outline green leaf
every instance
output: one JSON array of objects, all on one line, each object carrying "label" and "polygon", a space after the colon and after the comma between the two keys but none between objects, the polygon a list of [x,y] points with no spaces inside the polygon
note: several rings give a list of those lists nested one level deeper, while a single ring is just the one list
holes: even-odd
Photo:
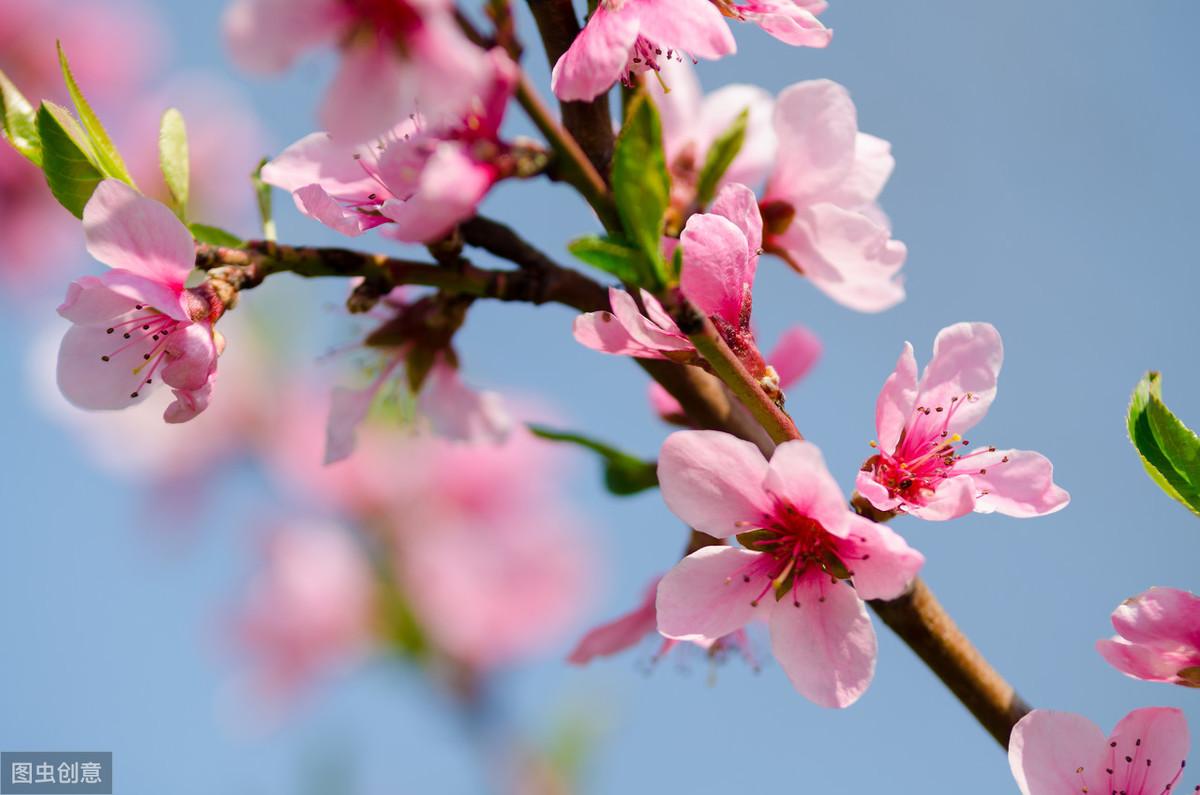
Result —
[{"label": "green leaf", "polygon": [[661,240],[665,215],[669,207],[670,182],[663,145],[660,117],[652,101],[643,93],[631,102],[624,124],[616,141],[612,166],[613,191],[626,238],[642,252],[652,268],[636,284],[658,288],[667,283],[666,267],[661,254]]},{"label": "green leaf", "polygon": [[708,205],[714,198],[720,181],[742,148],[745,140],[749,115],[748,107],[739,114],[731,125],[711,145],[698,178],[695,202],[701,207]]},{"label": "green leaf", "polygon": [[77,217],[82,217],[83,210],[99,182],[104,178],[96,163],[83,131],[65,108],[45,100],[37,111],[37,128],[42,148],[42,166],[50,189],[59,202]]},{"label": "green leaf", "polygon": [[620,240],[609,237],[587,236],[571,242],[567,249],[580,260],[615,276],[623,282],[634,284],[639,283],[646,267],[645,258],[641,251]]},{"label": "green leaf", "polygon": [[176,213],[181,219],[186,219],[189,196],[190,172],[188,143],[185,123],[181,112],[173,107],[164,112],[161,120],[158,144],[160,169],[173,202]]},{"label": "green leaf", "polygon": [[264,241],[273,242],[276,238],[276,227],[273,219],[272,200],[272,186],[261,179],[261,171],[268,162],[268,158],[264,157],[260,161],[251,177],[255,193],[262,226]]},{"label": "green leaf", "polygon": [[4,73],[0,70],[0,132],[17,151],[40,168],[42,164],[41,144],[37,129],[36,112],[28,101]]},{"label": "green leaf", "polygon": [[529,428],[534,435],[547,440],[574,444],[589,450],[599,455],[604,463],[604,479],[607,489],[613,494],[623,496],[635,494],[658,486],[657,464],[640,459],[596,440],[576,433],[561,431],[530,423]]},{"label": "green leaf", "polygon": [[189,223],[188,227],[197,242],[229,248],[239,248],[245,246],[245,241],[236,235],[216,227],[200,223]]},{"label": "green leaf", "polygon": [[72,73],[65,53],[59,41],[57,47],[60,66],[65,83],[87,135],[93,151],[95,164],[105,176],[120,180],[136,188],[135,183],[118,151],[98,118],[84,97]]},{"label": "green leaf", "polygon": [[1200,516],[1200,439],[1166,407],[1161,398],[1161,378],[1158,372],[1148,372],[1135,388],[1130,404],[1127,423],[1130,438],[1140,455],[1147,471],[1155,482],[1170,496]]}]

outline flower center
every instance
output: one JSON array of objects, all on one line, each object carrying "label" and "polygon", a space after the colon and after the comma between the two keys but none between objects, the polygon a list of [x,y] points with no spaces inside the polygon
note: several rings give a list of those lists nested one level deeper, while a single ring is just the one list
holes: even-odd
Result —
[{"label": "flower center", "polygon": [[[1121,795],[1170,795],[1182,775],[1186,765],[1186,760],[1181,760],[1173,777],[1161,788],[1150,789],[1149,777],[1155,768],[1154,760],[1144,753],[1142,738],[1135,738],[1132,747],[1121,749],[1115,740],[1109,742],[1109,752],[1103,775],[1091,777],[1093,782],[1098,782],[1102,788],[1099,793],[1093,792],[1088,785],[1087,770],[1083,767],[1076,768],[1075,773],[1078,783],[1078,792],[1087,795],[1107,795],[1112,792]],[[1200,792],[1200,785],[1196,785],[1193,792]]]},{"label": "flower center", "polygon": [[104,329],[102,333],[115,338],[113,342],[117,346],[108,353],[100,356],[101,361],[110,366],[122,367],[131,366],[133,374],[142,378],[130,394],[130,400],[138,398],[141,390],[152,382],[152,378],[167,354],[166,348],[168,335],[179,328],[184,322],[172,318],[151,307],[139,304],[134,307],[134,315]]}]

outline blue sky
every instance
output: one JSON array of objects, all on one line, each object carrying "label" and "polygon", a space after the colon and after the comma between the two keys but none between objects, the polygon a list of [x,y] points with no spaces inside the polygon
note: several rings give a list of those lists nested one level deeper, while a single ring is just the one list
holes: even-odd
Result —
[{"label": "blue sky", "polygon": [[[1124,437],[1123,413],[1135,381],[1148,368],[1163,370],[1167,402],[1195,427],[1200,421],[1195,297],[1200,291],[1195,219],[1200,211],[1200,107],[1194,87],[1200,7],[1188,0],[1165,0],[1136,7],[1106,0],[1047,3],[900,3],[835,0],[825,17],[837,35],[827,51],[793,50],[746,26],[736,30],[741,54],[698,70],[705,87],[753,81],[775,92],[799,80],[826,76],[846,84],[858,104],[862,129],[891,140],[899,165],[882,201],[908,250],[906,303],[882,315],[864,316],[834,305],[776,261],[763,261],[754,302],[761,334],[770,341],[790,323],[805,322],[826,341],[825,359],[788,401],[801,429],[818,444],[847,491],[873,433],[873,402],[905,339],[925,362],[937,329],[960,320],[990,320],[1005,337],[1006,360],[997,400],[972,442],[1042,450],[1074,500],[1064,512],[1034,521],[984,515],[938,525],[902,518],[894,526],[927,555],[926,580],[981,649],[1033,705],[1084,712],[1107,729],[1132,707],[1182,706],[1200,735],[1196,692],[1128,680],[1106,666],[1091,646],[1109,632],[1108,614],[1123,598],[1156,584],[1195,589],[1200,522],[1156,491]],[[250,728],[249,707],[228,697],[234,663],[215,640],[215,627],[251,564],[241,517],[260,509],[254,485],[230,485],[186,545],[156,544],[135,487],[92,469],[75,438],[46,418],[25,381],[28,342],[54,304],[12,300],[0,314],[0,438],[4,447],[0,549],[0,749],[114,750],[120,792],[319,794],[320,770],[349,770],[353,795],[486,792],[463,727],[418,676],[378,665],[319,689],[276,728]],[[537,736],[565,711],[584,713],[606,727],[586,776],[587,793],[756,791],[1014,793],[1004,755],[902,643],[880,626],[880,668],[871,690],[853,709],[831,713],[803,701],[769,660],[759,674],[735,662],[711,672],[699,659],[643,671],[649,649],[579,670],[550,657],[504,678],[499,701],[512,720]],[[482,305],[473,311],[461,343],[471,380],[487,387],[548,394],[573,425],[651,456],[665,433],[644,404],[644,376],[631,363],[582,350],[569,336],[570,314],[561,308]],[[683,531],[653,494],[619,501],[604,495],[583,458],[570,485],[594,523],[606,577],[591,612],[597,620],[629,607],[649,577],[671,565]],[[584,205],[562,189],[531,183],[503,187],[484,207],[565,261],[564,242],[595,227]],[[241,79],[278,147],[308,132],[331,61],[317,56],[282,79]],[[217,43],[218,0],[163,5],[179,66],[233,75]],[[333,236],[285,207],[280,213],[284,240],[334,244]],[[337,299],[341,285],[267,284],[318,307]],[[526,61],[542,87],[548,74],[532,40]],[[390,250],[386,241],[365,239],[356,244]],[[81,254],[77,271],[98,268]]]}]

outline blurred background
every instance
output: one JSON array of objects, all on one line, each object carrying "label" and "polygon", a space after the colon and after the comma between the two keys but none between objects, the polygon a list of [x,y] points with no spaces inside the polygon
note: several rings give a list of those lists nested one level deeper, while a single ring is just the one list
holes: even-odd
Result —
[{"label": "blurred background", "polygon": [[[0,749],[113,751],[118,792],[338,795],[567,791],[602,794],[650,791],[1015,792],[1004,755],[912,653],[881,625],[878,675],[865,697],[849,711],[823,711],[794,693],[758,635],[755,666],[735,657],[718,664],[685,648],[654,665],[655,642],[579,669],[563,658],[586,629],[635,606],[647,584],[676,560],[685,532],[653,493],[620,500],[604,492],[594,460],[569,450],[530,453],[514,481],[554,491],[562,512],[535,521],[564,531],[549,542],[571,600],[526,647],[480,663],[488,674],[466,683],[378,653],[319,666],[320,675],[264,668],[244,630],[261,616],[264,566],[280,559],[279,528],[339,522],[338,511],[274,474],[305,454],[276,444],[321,421],[326,395],[281,372],[322,381],[327,351],[360,338],[364,325],[338,312],[347,285],[278,278],[244,296],[224,330],[230,341],[214,406],[236,391],[244,402],[186,438],[154,420],[82,417],[63,406],[51,383],[59,322],[53,310],[69,279],[102,268],[85,255],[77,222],[34,190],[6,152],[0,163],[0,445],[7,454],[0,473]],[[971,441],[1043,451],[1074,500],[1064,512],[1034,521],[975,515],[945,525],[900,518],[893,526],[928,557],[925,578],[963,629],[1033,705],[1083,712],[1107,729],[1132,707],[1181,706],[1200,736],[1200,704],[1194,691],[1125,679],[1093,651],[1119,601],[1154,584],[1197,590],[1200,521],[1156,490],[1124,436],[1124,407],[1144,370],[1163,370],[1166,403],[1194,427],[1200,423],[1200,370],[1196,318],[1200,104],[1195,91],[1200,6],[1191,1],[970,4],[938,0],[920,4],[835,0],[822,19],[837,32],[828,51],[791,49],[749,25],[736,26],[739,55],[697,69],[705,88],[750,81],[775,92],[796,81],[825,76],[847,85],[858,104],[861,129],[891,140],[898,167],[881,201],[909,250],[906,303],[878,316],[841,309],[771,258],[761,264],[754,311],[764,342],[798,321],[822,337],[826,352],[814,372],[789,394],[789,408],[848,492],[873,435],[873,402],[905,339],[925,362],[937,330],[960,319],[994,322],[1007,345],[997,402]],[[194,179],[204,187],[196,217],[251,235],[256,225],[247,175],[258,160],[314,129],[314,108],[335,64],[332,52],[315,53],[280,78],[245,77],[229,66],[220,35],[221,0],[184,3],[6,3],[0,10],[0,64],[32,98],[62,95],[58,83],[35,74],[62,37],[79,78],[135,168],[153,168],[158,113],[169,104],[183,108],[192,137]],[[645,377],[630,361],[592,353],[573,342],[565,308],[478,304],[457,341],[468,382],[521,400],[541,414],[650,458],[668,431],[647,406]],[[584,204],[557,186],[507,182],[482,208],[566,262],[565,242],[595,227]],[[346,245],[276,194],[281,241]],[[237,444],[271,427],[282,466],[253,465]],[[527,67],[548,95],[548,71],[523,7]],[[353,244],[398,254],[405,248],[370,235]],[[506,131],[531,132],[515,110]]]}]

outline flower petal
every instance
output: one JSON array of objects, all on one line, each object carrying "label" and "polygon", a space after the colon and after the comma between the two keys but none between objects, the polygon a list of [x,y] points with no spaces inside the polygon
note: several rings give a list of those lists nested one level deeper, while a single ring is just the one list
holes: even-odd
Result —
[{"label": "flower petal", "polygon": [[894,453],[905,425],[912,413],[917,393],[917,367],[911,343],[906,342],[903,350],[897,361],[895,369],[885,382],[876,402],[876,430],[880,449],[889,454]]},{"label": "flower petal", "polygon": [[795,440],[781,443],[773,453],[764,485],[769,494],[785,501],[799,513],[820,523],[827,532],[843,538],[848,531],[848,521],[853,514],[849,511],[845,497],[837,483],[828,471],[819,448],[811,442]]},{"label": "flower petal", "polygon": [[624,326],[610,311],[600,311],[582,314],[576,317],[573,324],[573,334],[577,342],[596,351],[616,355],[623,355],[644,358],[666,358],[658,351],[647,347],[631,336]]},{"label": "flower petal", "polygon": [[755,619],[766,618],[775,605],[774,598],[766,598],[756,606],[752,603],[762,589],[762,583],[756,580],[746,583],[742,575],[743,570],[755,561],[762,553],[722,546],[708,546],[690,554],[664,575],[658,586],[656,602],[658,632],[669,638],[699,642],[715,640],[744,626]]},{"label": "flower petal", "polygon": [[888,488],[874,479],[873,471],[860,471],[856,477],[856,491],[870,502],[872,506],[881,511],[893,511],[901,505],[902,500],[893,496]]},{"label": "flower petal", "polygon": [[[1127,782],[1137,781],[1141,783],[1140,792],[1161,794],[1177,775],[1188,754],[1190,739],[1186,718],[1180,709],[1161,707],[1135,709],[1118,723],[1108,741],[1117,743],[1114,750],[1119,766],[1125,756],[1134,758],[1127,769]],[[1124,788],[1132,792],[1138,791],[1127,783]],[[1123,770],[1118,770],[1117,781],[1121,781]],[[1149,766],[1142,760],[1153,761]]]},{"label": "flower petal", "polygon": [[820,48],[826,47],[832,39],[832,31],[826,28],[811,11],[790,0],[759,0],[749,5],[743,13],[746,19],[755,23],[772,36],[790,45]]},{"label": "flower petal", "polygon": [[786,330],[780,337],[774,348],[765,356],[766,360],[775,370],[779,378],[780,387],[786,388],[798,382],[806,376],[820,358],[823,348],[820,338],[806,327],[797,325]]},{"label": "flower petal", "polygon": [[[104,328],[96,326],[73,325],[65,334],[60,347],[57,365],[57,383],[62,394],[71,403],[80,408],[94,410],[112,410],[123,409],[142,401],[150,390],[138,388],[143,378],[140,367],[145,364],[143,354],[151,349],[154,344],[147,339],[119,353],[121,338],[106,334]],[[109,361],[102,361],[103,356],[109,357]]]},{"label": "flower petal", "polygon": [[853,574],[853,584],[860,598],[867,600],[876,599],[896,599],[905,592],[926,561],[922,554],[908,545],[904,538],[886,526],[858,516],[851,516],[849,535],[838,542],[837,549],[840,557]]},{"label": "flower petal", "polygon": [[1200,649],[1200,597],[1180,589],[1161,587],[1153,587],[1118,606],[1112,615],[1113,626],[1120,635],[1132,642],[1147,644],[1185,645]]},{"label": "flower petal", "polygon": [[1195,667],[1200,663],[1200,655],[1193,649],[1178,648],[1169,650],[1158,646],[1133,644],[1123,638],[1115,637],[1097,641],[1096,648],[1102,657],[1113,667],[1130,677],[1147,681],[1174,683],[1179,683],[1179,672],[1185,669]]},{"label": "flower petal", "polygon": [[83,213],[83,225],[88,251],[93,257],[107,265],[180,290],[194,266],[195,252],[193,239],[189,231],[165,205],[145,197],[123,182],[107,179],[98,184]]},{"label": "flower petal", "polygon": [[163,417],[165,422],[172,424],[179,424],[193,419],[205,410],[209,405],[213,389],[211,376],[209,381],[199,389],[189,390],[174,389],[175,400],[165,408]]},{"label": "flower petal", "polygon": [[1022,518],[1046,515],[1065,508],[1070,500],[1070,494],[1053,482],[1053,467],[1048,459],[1036,452],[1019,450],[1001,450],[970,458],[971,475],[980,494],[976,501],[975,510],[982,513],[998,512],[1010,516]]},{"label": "flower petal", "polygon": [[[758,251],[763,247],[763,223],[756,196],[751,189],[742,184],[732,183],[723,187],[712,204],[711,212],[724,217],[732,222],[741,230],[747,242],[747,253],[752,265],[756,264]],[[752,269],[744,279],[752,284],[754,280],[754,273]]]},{"label": "flower petal", "polygon": [[626,0],[624,11],[638,15],[640,34],[665,49],[681,50],[695,58],[716,59],[736,52],[736,43],[720,11],[709,0]]},{"label": "flower petal", "polygon": [[611,12],[605,3],[600,3],[584,28],[553,67],[551,85],[553,93],[562,101],[588,101],[608,91],[620,77],[625,68],[638,33],[638,18],[626,8]]},{"label": "flower petal", "polygon": [[1084,787],[1093,792],[1107,792],[1103,777],[1103,760],[1108,749],[1102,730],[1088,719],[1072,713],[1038,709],[1024,716],[1013,729],[1008,745],[1010,768],[1023,795],[1061,795],[1078,792]]},{"label": "flower petal", "polygon": [[877,638],[863,602],[851,587],[843,582],[831,583],[828,577],[815,569],[809,569],[799,578],[795,592],[797,606],[786,597],[776,605],[770,619],[770,634],[773,654],[797,690],[804,696],[818,705],[831,708],[849,707],[865,692],[873,678],[877,653]]},{"label": "flower petal", "polygon": [[603,624],[596,626],[583,637],[568,656],[568,661],[577,665],[584,665],[597,657],[613,655],[636,645],[649,634],[656,632],[657,622],[656,603],[657,580],[648,590],[641,603],[631,611]]},{"label": "flower petal", "polygon": [[318,185],[331,195],[346,201],[366,200],[368,196],[381,190],[379,184],[369,176],[355,156],[354,148],[337,141],[327,132],[316,132],[308,135],[286,148],[282,153],[263,166],[261,175],[264,182],[290,192],[294,192],[308,185]]},{"label": "flower petal", "polygon": [[172,332],[165,346],[165,365],[160,372],[163,382],[176,389],[183,390],[198,390],[208,384],[210,376],[215,368],[218,354],[212,328],[206,323],[191,323],[180,327]]},{"label": "flower petal", "polygon": [[743,304],[749,299],[758,257],[750,254],[746,237],[734,222],[717,214],[695,214],[690,217],[680,237],[683,247],[683,262],[680,279],[680,286],[685,296],[696,304],[705,315],[720,317],[736,328],[741,326]]},{"label": "flower petal", "polygon": [[673,513],[694,529],[719,538],[735,535],[746,528],[740,523],[766,520],[772,503],[762,487],[768,472],[768,463],[753,444],[726,433],[714,431],[680,431],[670,435],[663,444],[658,461],[658,472],[663,500]]},{"label": "flower petal", "polygon": [[502,397],[496,392],[472,390],[462,380],[458,370],[440,360],[431,370],[418,398],[421,413],[429,420],[434,432],[441,437],[457,441],[500,444],[507,438],[514,425],[513,419],[506,409]]},{"label": "flower petal", "polygon": [[962,433],[972,427],[985,415],[995,396],[998,377],[1003,361],[1003,346],[999,333],[991,324],[979,322],[963,322],[941,329],[935,340],[933,355],[925,369],[918,387],[917,404],[930,407],[941,406],[951,408],[951,398],[971,394],[972,398],[956,408],[947,428],[951,433]]},{"label": "flower petal", "polygon": [[653,322],[644,315],[630,294],[618,288],[610,288],[609,292],[610,304],[614,314],[632,338],[648,349],[659,351],[691,351],[695,348],[672,321],[671,329],[666,329]]},{"label": "flower petal", "polygon": [[319,184],[311,184],[297,189],[293,194],[294,202],[301,213],[344,235],[354,237],[360,235],[369,228],[362,214],[344,207]]},{"label": "flower petal", "polygon": [[378,380],[367,387],[360,389],[352,389],[344,387],[334,387],[331,393],[330,408],[326,426],[326,441],[324,459],[324,464],[329,465],[347,458],[355,451],[358,427],[367,417],[381,384]]},{"label": "flower petal", "polygon": [[905,511],[924,520],[939,521],[957,518],[972,512],[976,506],[977,486],[970,476],[959,475],[941,481],[937,486],[933,496],[921,504],[905,503]]},{"label": "flower petal", "polygon": [[839,186],[851,172],[855,161],[857,126],[857,113],[849,94],[843,86],[828,80],[814,80],[797,83],[780,93],[775,104],[774,126],[779,143],[778,158],[766,191],[766,200],[784,200],[798,208],[818,200]]},{"label": "flower petal", "polygon": [[468,155],[461,144],[443,141],[425,164],[416,192],[408,200],[388,199],[379,210],[396,224],[387,230],[388,235],[404,242],[431,242],[445,236],[460,222],[472,216],[478,204],[488,192],[495,180],[495,171],[491,165],[476,162]]}]

